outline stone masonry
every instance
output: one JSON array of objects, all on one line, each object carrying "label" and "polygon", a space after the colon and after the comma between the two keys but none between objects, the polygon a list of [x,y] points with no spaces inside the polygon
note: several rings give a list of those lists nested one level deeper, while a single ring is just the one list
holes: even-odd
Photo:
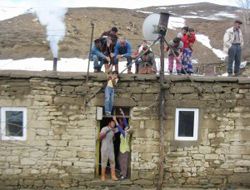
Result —
[{"label": "stone masonry", "polygon": [[[109,182],[101,183],[95,173],[97,154],[96,146],[99,142],[98,138],[100,122],[96,120],[96,107],[103,106],[104,98],[103,87],[105,86],[106,78],[105,74],[91,74],[86,84],[86,73],[66,73],[11,71],[0,71],[0,107],[26,107],[28,111],[27,141],[0,141],[0,190],[29,189],[127,189],[153,188],[157,185],[158,175],[159,147],[160,138],[159,133],[159,77],[151,75],[122,75],[116,89],[115,106],[130,107],[130,123],[134,129],[131,145],[131,179],[121,182]],[[163,87],[166,91],[165,163],[164,187],[183,188],[219,188],[223,189],[243,187],[250,189],[250,79],[246,78],[202,77],[194,77],[178,76],[166,76]],[[178,141],[174,140],[175,124],[175,108],[199,108],[199,128],[197,141]]]}]

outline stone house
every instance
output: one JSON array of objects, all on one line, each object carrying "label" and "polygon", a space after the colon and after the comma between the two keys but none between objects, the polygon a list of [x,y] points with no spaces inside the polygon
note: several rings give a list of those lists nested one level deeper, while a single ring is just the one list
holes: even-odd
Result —
[{"label": "stone house", "polygon": [[[108,181],[102,184],[99,179],[99,168],[100,158],[99,151],[100,143],[98,137],[100,129],[105,123],[100,111],[103,104],[103,89],[106,79],[105,74],[91,74],[87,83],[85,74],[78,73],[29,72],[25,71],[0,71],[0,94],[1,130],[0,145],[0,189],[102,189],[107,186],[112,189],[147,188],[155,189],[159,176],[160,131],[159,126],[159,77],[152,75],[122,75],[116,90],[115,103],[115,109],[121,107],[126,111],[130,124],[134,129],[131,144],[131,160],[129,170],[129,179],[121,182],[114,182]],[[250,188],[250,78],[200,77],[177,76],[166,76],[163,88],[166,90],[166,102],[165,133],[164,137],[165,151],[163,187],[188,188],[220,188],[241,187]]]}]

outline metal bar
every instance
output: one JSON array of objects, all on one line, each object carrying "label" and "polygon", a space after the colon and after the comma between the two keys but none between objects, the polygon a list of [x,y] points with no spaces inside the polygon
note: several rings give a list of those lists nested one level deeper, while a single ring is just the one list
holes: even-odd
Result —
[{"label": "metal bar", "polygon": [[88,64],[87,70],[86,83],[88,82],[89,76],[89,69],[91,56],[91,52],[93,39],[94,31],[94,24],[95,23],[91,22],[91,36],[89,49]]}]

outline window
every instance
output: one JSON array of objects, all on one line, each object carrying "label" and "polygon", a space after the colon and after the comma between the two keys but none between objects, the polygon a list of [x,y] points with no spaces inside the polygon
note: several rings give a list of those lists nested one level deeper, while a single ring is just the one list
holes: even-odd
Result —
[{"label": "window", "polygon": [[194,141],[198,139],[198,126],[199,110],[197,109],[178,108],[177,108],[176,110],[175,127],[175,140]]},{"label": "window", "polygon": [[2,140],[26,140],[27,134],[26,135],[27,130],[26,126],[27,122],[27,110],[26,108],[16,107],[4,107],[2,108],[1,109],[1,134]]}]

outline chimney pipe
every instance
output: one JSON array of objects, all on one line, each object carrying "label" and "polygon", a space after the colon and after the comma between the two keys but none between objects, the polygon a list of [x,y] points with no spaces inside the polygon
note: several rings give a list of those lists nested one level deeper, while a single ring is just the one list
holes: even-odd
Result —
[{"label": "chimney pipe", "polygon": [[54,57],[53,60],[53,71],[57,71],[57,64],[58,58]]}]

